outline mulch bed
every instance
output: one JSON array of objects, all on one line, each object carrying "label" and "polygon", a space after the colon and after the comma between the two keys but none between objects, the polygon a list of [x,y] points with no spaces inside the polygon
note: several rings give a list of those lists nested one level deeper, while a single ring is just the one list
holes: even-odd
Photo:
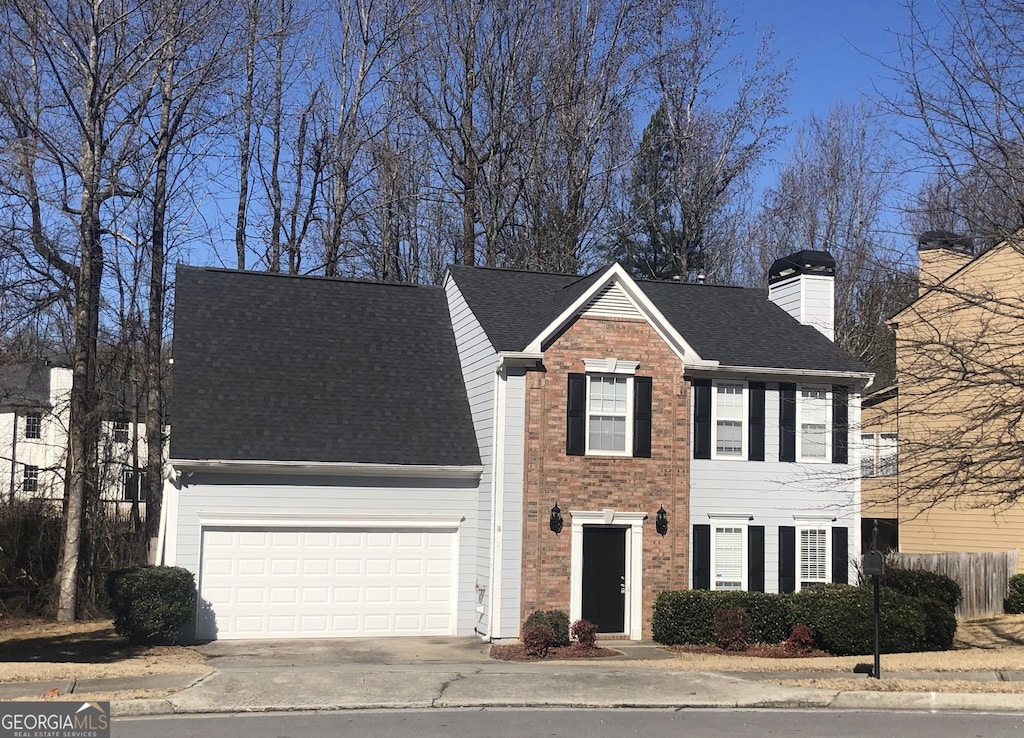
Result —
[{"label": "mulch bed", "polygon": [[752,644],[742,651],[729,651],[714,645],[693,645],[685,644],[664,647],[670,652],[677,653],[701,654],[780,659],[830,657],[832,654],[815,649],[811,649],[803,651],[787,651],[783,644]]},{"label": "mulch bed", "polygon": [[490,656],[495,659],[510,661],[527,661],[556,660],[609,657],[622,655],[617,651],[601,647],[591,648],[581,647],[577,645],[572,645],[565,647],[550,648],[547,655],[543,660],[530,655],[523,644],[496,644],[491,646]]}]

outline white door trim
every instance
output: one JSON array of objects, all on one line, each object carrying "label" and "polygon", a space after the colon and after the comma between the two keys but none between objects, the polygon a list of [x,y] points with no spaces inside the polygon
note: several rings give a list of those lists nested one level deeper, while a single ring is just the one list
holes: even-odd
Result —
[{"label": "white door trim", "polygon": [[631,640],[640,640],[642,636],[643,549],[643,522],[648,514],[644,512],[626,512],[607,509],[599,511],[571,511],[571,576],[570,621],[574,622],[582,616],[583,525],[628,526],[625,555],[626,587],[625,632]]}]

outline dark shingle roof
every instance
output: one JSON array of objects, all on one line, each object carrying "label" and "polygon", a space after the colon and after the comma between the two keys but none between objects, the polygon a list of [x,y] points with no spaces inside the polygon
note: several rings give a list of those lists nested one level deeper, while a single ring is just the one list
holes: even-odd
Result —
[{"label": "dark shingle roof", "polygon": [[[865,367],[814,328],[802,325],[779,307],[769,301],[766,290],[675,282],[637,281],[640,288],[703,360],[718,360],[723,366],[747,366],[784,369],[865,372]],[[521,351],[573,301],[604,274],[604,270],[585,277],[454,266],[450,272],[497,351]]]},{"label": "dark shingle roof", "polygon": [[33,410],[51,409],[50,394],[51,365],[43,362],[29,363],[8,365],[0,367],[0,410],[7,411],[28,409]]},{"label": "dark shingle roof", "polygon": [[416,465],[478,465],[480,461],[444,293],[438,288],[180,267],[177,273],[174,341],[173,345],[175,384],[171,458],[376,463]]}]

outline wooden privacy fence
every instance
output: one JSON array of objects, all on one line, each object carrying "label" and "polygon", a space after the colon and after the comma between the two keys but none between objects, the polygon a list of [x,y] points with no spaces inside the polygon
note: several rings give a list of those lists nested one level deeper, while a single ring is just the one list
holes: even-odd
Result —
[{"label": "wooden privacy fence", "polygon": [[945,575],[957,582],[962,589],[962,601],[956,612],[957,617],[963,619],[989,616],[1003,613],[1004,600],[1008,593],[1008,581],[1017,571],[1019,551],[1014,550],[994,552],[956,552],[933,554],[910,554],[906,553],[892,554],[895,565],[903,569],[921,569]]}]

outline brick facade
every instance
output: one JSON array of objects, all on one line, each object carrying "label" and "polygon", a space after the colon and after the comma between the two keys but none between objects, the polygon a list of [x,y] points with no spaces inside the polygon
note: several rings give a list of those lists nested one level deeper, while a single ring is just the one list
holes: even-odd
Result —
[{"label": "brick facade", "polygon": [[[643,530],[642,638],[651,638],[651,607],[656,594],[667,589],[684,589],[688,585],[690,430],[690,385],[684,379],[681,361],[645,320],[579,317],[544,352],[543,370],[530,372],[527,377],[522,582],[522,621],[535,609],[570,609],[571,535],[569,510],[598,511],[609,508],[622,512],[647,512]],[[567,375],[572,372],[584,373],[584,360],[609,358],[641,362],[636,375],[653,377],[652,458],[565,455]],[[564,513],[565,529],[557,536],[548,529],[549,511],[556,501]],[[669,515],[669,529],[664,538],[655,532],[655,513],[662,505]]]}]

